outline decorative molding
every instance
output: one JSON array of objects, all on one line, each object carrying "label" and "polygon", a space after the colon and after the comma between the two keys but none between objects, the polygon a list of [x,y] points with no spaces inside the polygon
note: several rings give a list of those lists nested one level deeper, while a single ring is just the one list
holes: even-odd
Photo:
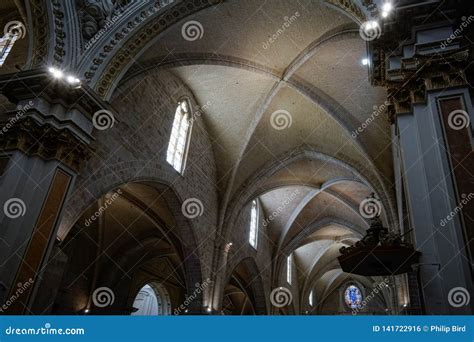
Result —
[{"label": "decorative molding", "polygon": [[[85,74],[87,80],[91,80],[102,63],[107,62],[107,64],[96,84],[92,85],[103,98],[107,97],[118,78],[137,54],[149,43],[173,24],[194,13],[222,2],[222,0],[197,0],[192,2],[184,2],[178,3],[167,10],[156,16],[156,12],[161,8],[161,1],[151,8],[146,11],[144,10],[135,18],[130,19],[128,24],[121,32],[117,32],[114,37],[109,43],[104,45],[99,58],[94,58],[92,67]],[[139,30],[133,30],[146,21]],[[134,31],[130,37],[126,35]],[[109,56],[113,50],[113,56]]]},{"label": "decorative molding", "polygon": [[59,129],[48,123],[42,124],[31,117],[27,116],[18,121],[8,130],[4,134],[0,135],[0,150],[7,151],[18,150],[29,156],[37,156],[44,160],[57,160],[78,172],[91,155],[91,149],[84,142],[79,140],[71,131],[65,128]]},{"label": "decorative molding", "polygon": [[55,44],[54,49],[54,61],[59,64],[62,63],[66,54],[65,48],[66,44],[65,42],[66,38],[65,25],[64,20],[65,14],[63,9],[64,3],[59,0],[52,0],[51,3],[52,3],[53,11],[52,11],[54,19]]},{"label": "decorative molding", "polygon": [[386,87],[389,101],[388,112],[389,120],[393,123],[396,115],[411,112],[413,104],[426,103],[426,91],[461,86],[467,84],[466,76],[464,72],[472,53],[472,43],[463,44],[463,30],[455,30],[462,25],[461,12],[454,9],[452,0],[445,7],[434,10],[434,3],[414,5],[398,8],[393,20],[385,23],[380,38],[370,42],[371,65],[370,76],[373,85]]},{"label": "decorative molding", "polygon": [[49,29],[48,12],[47,5],[45,0],[30,0],[31,4],[30,8],[32,12],[31,14],[33,30],[33,45],[31,63],[31,67],[39,66],[44,63],[47,58],[49,50]]},{"label": "decorative molding", "polygon": [[366,20],[366,16],[365,14],[357,4],[355,1],[351,0],[325,0],[325,2],[338,8],[342,10],[347,13],[357,21],[360,23],[364,22]]}]

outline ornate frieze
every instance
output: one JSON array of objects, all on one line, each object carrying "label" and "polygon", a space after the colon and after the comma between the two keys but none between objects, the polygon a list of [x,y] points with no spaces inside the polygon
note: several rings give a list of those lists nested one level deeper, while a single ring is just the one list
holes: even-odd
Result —
[{"label": "ornate frieze", "polygon": [[463,16],[461,7],[455,10],[457,1],[453,0],[443,8],[434,9],[435,4],[410,4],[404,7],[402,2],[395,12],[392,18],[384,23],[380,38],[370,42],[371,78],[372,84],[386,87],[390,104],[388,110],[391,123],[396,114],[411,112],[413,104],[425,102],[427,91],[457,86],[467,84],[464,70],[472,53],[472,43],[463,43],[463,36],[466,32],[469,24],[474,25],[474,17]]},{"label": "ornate frieze", "polygon": [[80,20],[82,36],[85,41],[87,41],[94,37],[98,32],[101,29],[105,26],[107,22],[113,21],[113,18],[121,14],[131,2],[131,0],[77,0],[76,6]]},{"label": "ornate frieze", "polygon": [[58,160],[77,171],[89,157],[91,150],[90,146],[93,140],[92,134],[94,127],[91,119],[95,113],[101,110],[114,111],[111,107],[86,86],[80,87],[72,87],[56,82],[43,70],[32,70],[18,73],[13,76],[9,74],[0,76],[0,92],[8,98],[11,102],[19,107],[15,110],[3,114],[0,118],[0,150],[19,150],[28,155],[36,155],[45,160]]}]

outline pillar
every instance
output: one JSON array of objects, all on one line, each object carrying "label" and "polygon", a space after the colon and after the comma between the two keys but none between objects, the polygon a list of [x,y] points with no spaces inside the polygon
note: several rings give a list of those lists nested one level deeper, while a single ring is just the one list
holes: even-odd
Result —
[{"label": "pillar", "polygon": [[473,271],[474,193],[474,160],[472,138],[472,125],[474,114],[465,69],[471,61],[472,45],[463,39],[463,31],[474,18],[463,16],[463,9],[450,0],[444,3],[418,4],[408,1],[399,1],[397,10],[382,24],[382,36],[369,44],[371,63],[370,75],[373,84],[386,87],[389,101],[389,118],[393,126],[395,153],[397,183],[404,187],[398,191],[399,208],[407,207],[408,220],[401,218],[400,222],[404,222],[404,232],[413,229],[413,239],[416,247],[422,254],[417,270],[419,278],[423,309],[425,314],[473,314]]},{"label": "pillar", "polygon": [[80,169],[91,153],[91,147],[93,126],[91,118],[94,113],[107,106],[87,87],[73,87],[66,83],[52,79],[48,73],[42,70],[35,70],[0,76],[0,90],[17,108],[1,115],[0,134],[0,264],[0,305],[1,313],[14,314],[28,314],[35,299],[48,258],[55,241],[63,209],[74,185],[75,179]]}]

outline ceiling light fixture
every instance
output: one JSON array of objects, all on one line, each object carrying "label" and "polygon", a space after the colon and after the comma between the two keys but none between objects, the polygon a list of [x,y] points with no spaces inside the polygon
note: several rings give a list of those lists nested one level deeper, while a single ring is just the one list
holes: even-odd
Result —
[{"label": "ceiling light fixture", "polygon": [[64,73],[60,70],[56,68],[52,67],[51,67],[48,69],[50,73],[54,78],[58,79],[62,79],[64,77]]}]

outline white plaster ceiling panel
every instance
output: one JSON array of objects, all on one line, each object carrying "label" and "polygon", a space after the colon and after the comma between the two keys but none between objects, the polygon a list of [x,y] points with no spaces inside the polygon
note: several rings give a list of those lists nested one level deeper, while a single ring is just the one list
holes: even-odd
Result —
[{"label": "white plaster ceiling panel", "polygon": [[270,191],[259,197],[264,210],[264,220],[266,219],[268,223],[265,226],[264,231],[270,238],[276,244],[284,226],[287,224],[288,220],[301,202],[312,189],[305,187],[288,186]]},{"label": "white plaster ceiling panel", "polygon": [[341,201],[325,192],[320,192],[308,203],[300,213],[294,222],[286,235],[285,241],[289,241],[303,229],[308,229],[308,226],[315,222],[325,218],[331,217],[340,219],[350,223],[358,227],[367,227],[365,220],[357,213],[357,207],[354,212],[349,206],[341,202]]},{"label": "white plaster ceiling panel", "polygon": [[[303,0],[299,1],[272,0],[262,1],[240,0],[228,0],[220,5],[201,11],[183,20],[164,33],[160,38],[141,58],[140,62],[154,59],[158,56],[169,58],[174,55],[187,54],[191,52],[195,54],[213,54],[228,55],[262,64],[281,73],[296,56],[309,45],[329,30],[351,21],[341,13],[324,5],[322,1]],[[191,20],[197,21],[202,27],[200,39],[189,41],[183,38],[182,27]]]},{"label": "white plaster ceiling panel", "polygon": [[336,239],[336,240],[344,236],[351,235],[355,234],[354,233],[353,231],[347,228],[332,224],[331,224],[311,234],[310,238],[313,239],[324,239],[329,238]]},{"label": "white plaster ceiling panel", "polygon": [[339,104],[345,111],[357,119],[360,127],[368,118],[374,119],[359,135],[366,135],[371,140],[378,143],[370,146],[374,150],[372,157],[379,159],[377,164],[387,175],[391,167],[390,128],[383,105],[386,100],[386,91],[381,87],[375,88],[368,81],[368,75],[367,66],[362,65],[361,60],[366,57],[366,49],[365,42],[358,37],[333,40],[320,46],[312,58],[298,69],[296,76],[322,90]]},{"label": "white plaster ceiling panel", "polygon": [[245,137],[263,96],[269,91],[273,84],[272,80],[260,74],[241,69],[218,66],[201,65],[175,68],[174,72],[191,88],[199,104],[204,107],[204,113],[201,117],[204,121],[210,134],[218,168],[218,174],[221,181],[230,175],[232,167],[236,161],[243,146]]},{"label": "white plaster ceiling panel", "polygon": [[323,184],[336,178],[346,178],[351,179],[357,177],[350,170],[335,163],[327,160],[303,159],[287,165],[267,179],[262,186],[262,188],[270,188],[274,185],[281,184],[303,184],[318,188],[323,185]]},{"label": "white plaster ceiling panel", "polygon": [[346,181],[346,182],[338,184],[331,186],[331,190],[337,193],[345,194],[343,196],[353,203],[358,206],[364,199],[371,195],[371,191],[366,186],[358,182],[354,182]]},{"label": "white plaster ceiling panel", "polygon": [[310,273],[316,260],[320,258],[334,242],[333,240],[319,240],[302,246],[294,251],[295,260],[297,267],[298,272],[303,276],[305,276]]},{"label": "white plaster ceiling panel", "polygon": [[[330,155],[342,160],[347,159],[353,159],[362,165],[366,164],[363,154],[341,125],[319,107],[310,102],[304,97],[288,87],[283,87],[277,94],[255,130],[245,152],[244,158],[240,165],[239,171],[236,178],[236,186],[264,165],[270,161],[278,161],[278,157],[302,145],[308,145],[320,152]],[[278,117],[287,118],[287,124],[281,125],[274,124]],[[274,113],[283,110],[289,113],[282,116]],[[288,128],[281,129],[284,126]]]}]

